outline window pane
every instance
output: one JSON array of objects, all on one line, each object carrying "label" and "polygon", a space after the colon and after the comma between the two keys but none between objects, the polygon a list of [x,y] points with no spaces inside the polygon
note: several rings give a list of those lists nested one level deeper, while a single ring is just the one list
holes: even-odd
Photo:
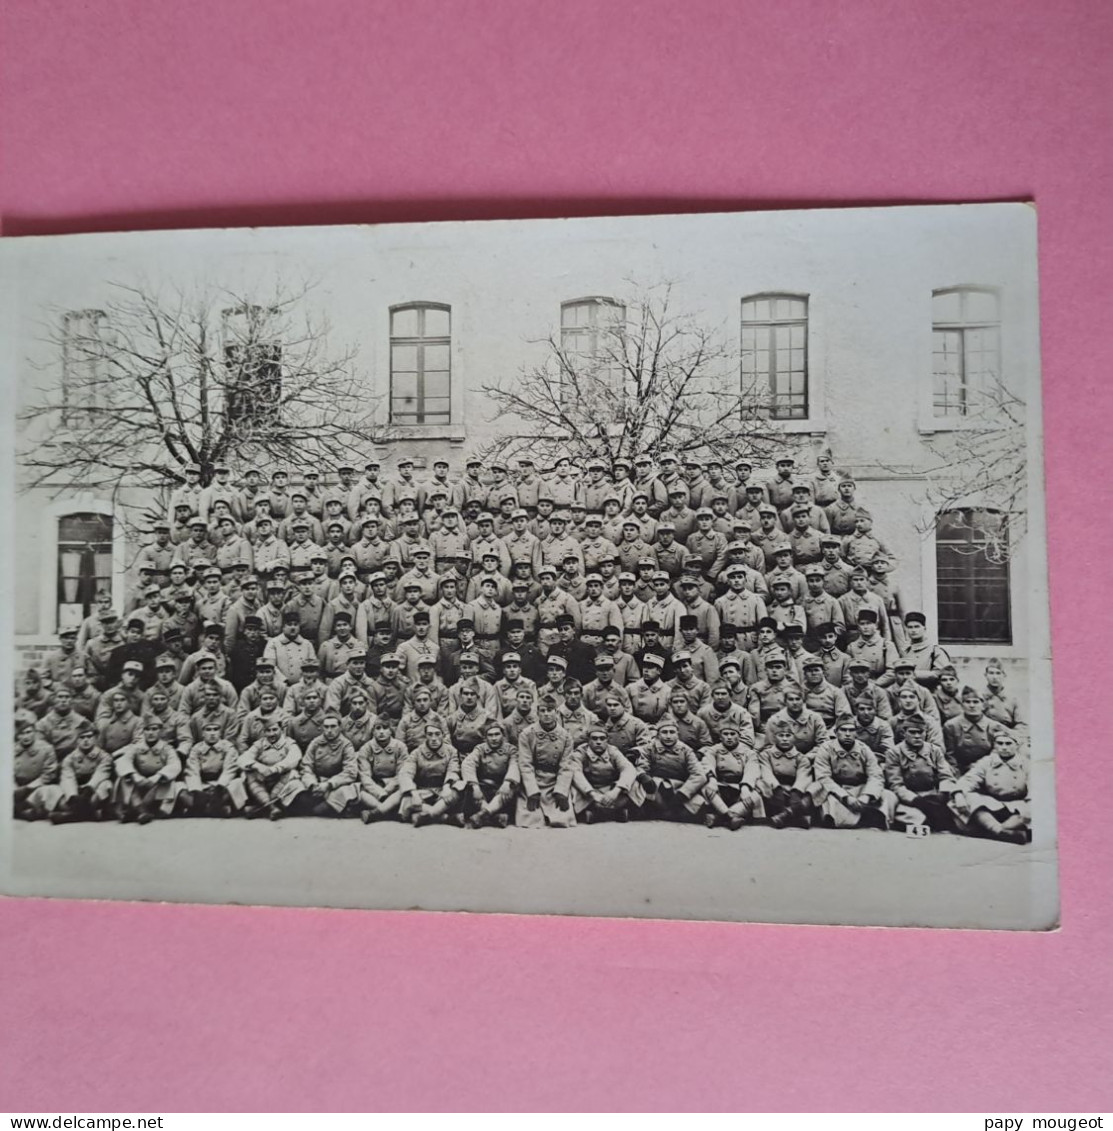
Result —
[{"label": "window pane", "polygon": [[962,365],[963,331],[936,329],[933,333],[933,386],[934,410],[937,415],[963,415],[967,409]]},{"label": "window pane", "polygon": [[968,388],[981,392],[992,386],[999,377],[998,332],[996,327],[980,329],[975,328],[964,331],[966,381]]},{"label": "window pane", "polygon": [[391,367],[393,373],[408,372],[416,372],[418,368],[418,347],[413,345],[403,345],[393,344],[391,350]]},{"label": "window pane", "polygon": [[585,309],[584,304],[569,303],[562,306],[561,314],[562,326],[567,327],[574,327],[582,325],[585,320]]},{"label": "window pane", "polygon": [[427,372],[431,370],[447,371],[449,367],[450,346],[446,345],[425,345],[424,350],[424,368]]},{"label": "window pane", "polygon": [[392,380],[392,394],[395,399],[404,398],[416,398],[417,392],[417,379],[416,374],[408,373],[394,373]]},{"label": "window pane", "polygon": [[426,308],[424,312],[425,318],[424,337],[448,337],[450,333],[450,311],[432,308]]},{"label": "window pane", "polygon": [[418,323],[419,313],[416,308],[410,307],[394,311],[391,316],[391,335],[395,337],[418,337]]},{"label": "window pane", "polygon": [[424,377],[424,383],[425,395],[427,404],[430,398],[448,398],[450,387],[449,375],[447,371],[432,371],[426,370]]}]

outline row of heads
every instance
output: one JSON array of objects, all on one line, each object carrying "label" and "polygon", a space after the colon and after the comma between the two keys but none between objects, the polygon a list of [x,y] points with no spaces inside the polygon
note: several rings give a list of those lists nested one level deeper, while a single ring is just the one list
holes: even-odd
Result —
[{"label": "row of heads", "polygon": [[[605,517],[612,519],[618,515],[605,516],[594,512],[588,515],[584,502],[573,501],[567,509],[541,515],[547,522],[602,527]],[[462,507],[448,506],[436,512],[439,519],[466,517],[482,528],[486,524],[494,525],[497,516],[483,509],[476,499]],[[813,517],[813,504],[807,502],[812,490],[808,484],[796,484],[792,487],[794,502],[786,508],[792,517]],[[180,525],[201,530],[226,526],[234,530],[237,524],[230,512],[217,515],[211,522],[198,516],[188,517],[184,514]],[[713,495],[708,506],[695,510],[692,516],[696,521],[728,518],[724,508],[730,503],[727,495]],[[344,503],[338,498],[330,497],[325,503],[337,513],[326,515],[322,523],[326,531],[334,527],[346,533],[354,524],[339,517]],[[271,499],[265,496],[256,501],[257,516],[252,520],[257,530],[276,525],[269,511]],[[755,512],[761,517],[778,518],[781,513],[773,504],[757,502],[761,487],[746,487],[746,494],[754,494]],[[529,511],[517,505],[517,496],[508,494],[499,503],[513,505],[514,509],[498,517],[512,521],[531,519]],[[414,509],[401,514],[392,520],[397,526],[418,525],[422,518]],[[294,515],[287,521],[291,530],[311,530],[314,524],[307,515]],[[383,516],[371,514],[355,520],[360,527],[383,524]],[[668,491],[669,498],[678,500],[677,510],[688,492],[683,487]],[[753,531],[753,524],[746,519],[732,520],[732,529]],[[855,518],[872,519],[872,512],[860,505],[854,508]],[[172,531],[171,523],[160,521],[151,526],[155,533]],[[616,495],[610,495],[600,504],[605,508],[608,504],[621,508],[622,500]],[[676,530],[675,524],[666,518],[657,523],[656,530]],[[651,501],[648,494],[639,491],[631,497],[632,503]],[[430,501],[448,497],[447,492],[434,490],[427,495]],[[626,518],[620,525],[640,529],[641,524],[635,518]],[[191,503],[181,502],[174,506],[177,511],[192,513]],[[380,496],[368,495],[362,499],[363,504],[382,501]],[[539,507],[555,506],[554,499],[539,498]],[[294,492],[290,498],[309,501],[309,496],[303,492]],[[723,504],[718,511],[713,507],[717,503]]]},{"label": "row of heads", "polygon": [[[657,466],[664,468],[680,466],[695,470],[710,470],[731,468],[751,472],[756,465],[746,456],[728,462],[714,455],[702,460],[688,454],[681,456],[673,452],[663,452],[655,459],[645,452],[632,458],[619,457],[609,462],[599,458],[590,458],[582,464],[585,471],[607,471],[609,467],[629,469]],[[474,454],[463,462],[466,469],[482,469],[509,474],[511,461],[496,457],[486,463]],[[783,451],[771,462],[782,474],[796,465],[795,455]],[[534,458],[523,453],[512,460],[518,469],[525,471],[537,467]],[[271,482],[289,480],[290,474],[285,468],[273,468],[269,474]],[[334,470],[340,475],[352,475],[358,470],[355,464],[338,462]],[[371,457],[361,465],[365,472],[377,472],[383,467],[380,460]],[[184,474],[191,479],[200,477],[203,471],[198,463],[185,465]],[[245,477],[266,478],[268,473],[259,467],[249,466],[243,472]],[[212,467],[216,476],[231,476],[231,465],[220,463]],[[553,467],[578,468],[570,456],[555,460]],[[415,461],[406,455],[394,462],[398,469],[415,467]],[[818,465],[827,471],[830,467],[832,456],[822,452],[817,458]],[[301,474],[306,481],[320,481],[321,472],[311,468]],[[450,468],[450,461],[438,458],[432,462],[433,469],[443,468],[447,472]]]},{"label": "row of heads", "polygon": [[[182,563],[173,564],[168,571],[173,584],[177,572],[179,585],[191,571],[202,581],[237,577],[240,588],[265,585],[268,590],[284,592],[288,575],[295,584],[320,580],[311,570],[293,570],[281,562],[264,571],[268,578],[265,582],[250,573],[250,565],[241,561],[224,568],[199,560],[189,567]],[[637,570],[647,572],[641,577],[627,569],[614,577],[618,584],[638,585],[639,581],[673,583],[672,574],[657,568],[658,563],[649,557],[637,561]],[[691,554],[683,558],[682,567],[685,573],[676,579],[679,586],[699,588],[703,562],[699,555]],[[850,580],[870,578],[870,571],[887,570],[893,563],[884,553],[877,553],[868,567],[858,565],[847,575]],[[337,582],[347,577],[362,580],[354,554],[345,554],[341,558]],[[161,593],[161,587],[142,578],[160,572],[152,565],[145,563],[140,566],[141,591],[146,597]],[[720,575],[729,582],[734,578],[746,579],[750,572],[743,562],[727,564]],[[827,571],[821,563],[808,563],[801,572],[805,578],[825,579]],[[774,549],[774,560],[786,567],[793,562],[793,550],[789,545]],[[549,562],[538,568],[535,576],[539,582],[546,577],[557,578],[560,572]],[[363,578],[370,586],[380,581],[389,584],[393,580],[380,570],[367,572]],[[411,553],[412,558],[428,562],[433,557],[429,546],[418,546]],[[450,573],[436,575],[438,586],[458,585],[461,578]],[[606,578],[593,571],[583,578],[585,585],[606,585]],[[510,579],[511,589],[530,589],[529,577],[519,576]],[[497,564],[501,555],[493,549],[480,554],[480,562]],[[488,570],[490,576],[476,575],[478,584],[489,583],[498,587],[500,575]],[[580,553],[570,549],[562,558],[563,564],[580,561]],[[727,553],[748,551],[746,543],[728,543]],[[311,554],[310,562],[328,563],[330,557],[323,552]],[[470,554],[458,554],[454,561],[470,566],[474,560]],[[403,582],[403,589],[423,590],[423,582]],[[600,565],[617,563],[615,555],[605,555],[598,559]],[[772,578],[770,586],[784,585],[791,589],[791,580]],[[529,563],[514,564],[531,572]],[[829,539],[826,544],[838,544],[838,539]],[[401,563],[393,563],[401,572]]]}]

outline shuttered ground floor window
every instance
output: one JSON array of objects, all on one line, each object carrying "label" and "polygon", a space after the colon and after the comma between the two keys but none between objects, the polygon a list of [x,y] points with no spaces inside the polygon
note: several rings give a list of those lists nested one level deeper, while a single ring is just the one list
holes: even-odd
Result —
[{"label": "shuttered ground floor window", "polygon": [[942,644],[1012,644],[1008,534],[1004,516],[999,512],[987,509],[963,508],[946,511],[939,515],[936,527],[936,557],[939,636]]},{"label": "shuttered ground floor window", "polygon": [[76,513],[60,517],[58,521],[57,560],[57,618],[58,628],[79,626],[84,618],[90,615],[100,591],[112,592],[113,522],[112,517],[95,513]]}]

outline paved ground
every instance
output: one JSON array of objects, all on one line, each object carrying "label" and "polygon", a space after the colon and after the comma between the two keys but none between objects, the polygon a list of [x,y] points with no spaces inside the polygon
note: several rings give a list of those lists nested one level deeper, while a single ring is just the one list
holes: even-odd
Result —
[{"label": "paved ground", "polygon": [[178,819],[145,826],[16,824],[12,825],[9,889],[13,894],[374,908],[592,914],[625,917],[721,919],[767,922],[1032,928],[1054,926],[1057,916],[1054,857],[1037,849],[944,835],[915,840],[896,833],[748,828],[734,833],[695,826],[654,823],[584,826],[569,830],[468,830],[291,818],[278,823]]}]

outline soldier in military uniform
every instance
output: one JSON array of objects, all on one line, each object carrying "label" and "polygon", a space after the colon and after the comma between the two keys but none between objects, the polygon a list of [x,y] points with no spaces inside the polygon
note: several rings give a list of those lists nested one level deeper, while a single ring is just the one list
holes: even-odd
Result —
[{"label": "soldier in military uniform", "polygon": [[461,775],[464,815],[470,827],[478,829],[487,826],[506,828],[510,821],[520,779],[517,744],[508,740],[504,726],[499,721],[489,721],[484,729],[483,739],[462,760]]},{"label": "soldier in military uniform", "polygon": [[816,749],[813,766],[817,799],[825,826],[833,828],[869,828],[886,829],[894,813],[896,798],[884,788],[883,771],[874,753],[856,737],[856,722],[851,716],[842,716],[836,722],[835,735]]},{"label": "soldier in military uniform", "polygon": [[695,820],[703,807],[702,792],[707,782],[707,771],[696,752],[680,741],[678,729],[674,721],[663,719],[657,724],[655,736],[639,748],[636,766],[638,773],[637,781],[647,795],[640,815],[677,820]]}]

